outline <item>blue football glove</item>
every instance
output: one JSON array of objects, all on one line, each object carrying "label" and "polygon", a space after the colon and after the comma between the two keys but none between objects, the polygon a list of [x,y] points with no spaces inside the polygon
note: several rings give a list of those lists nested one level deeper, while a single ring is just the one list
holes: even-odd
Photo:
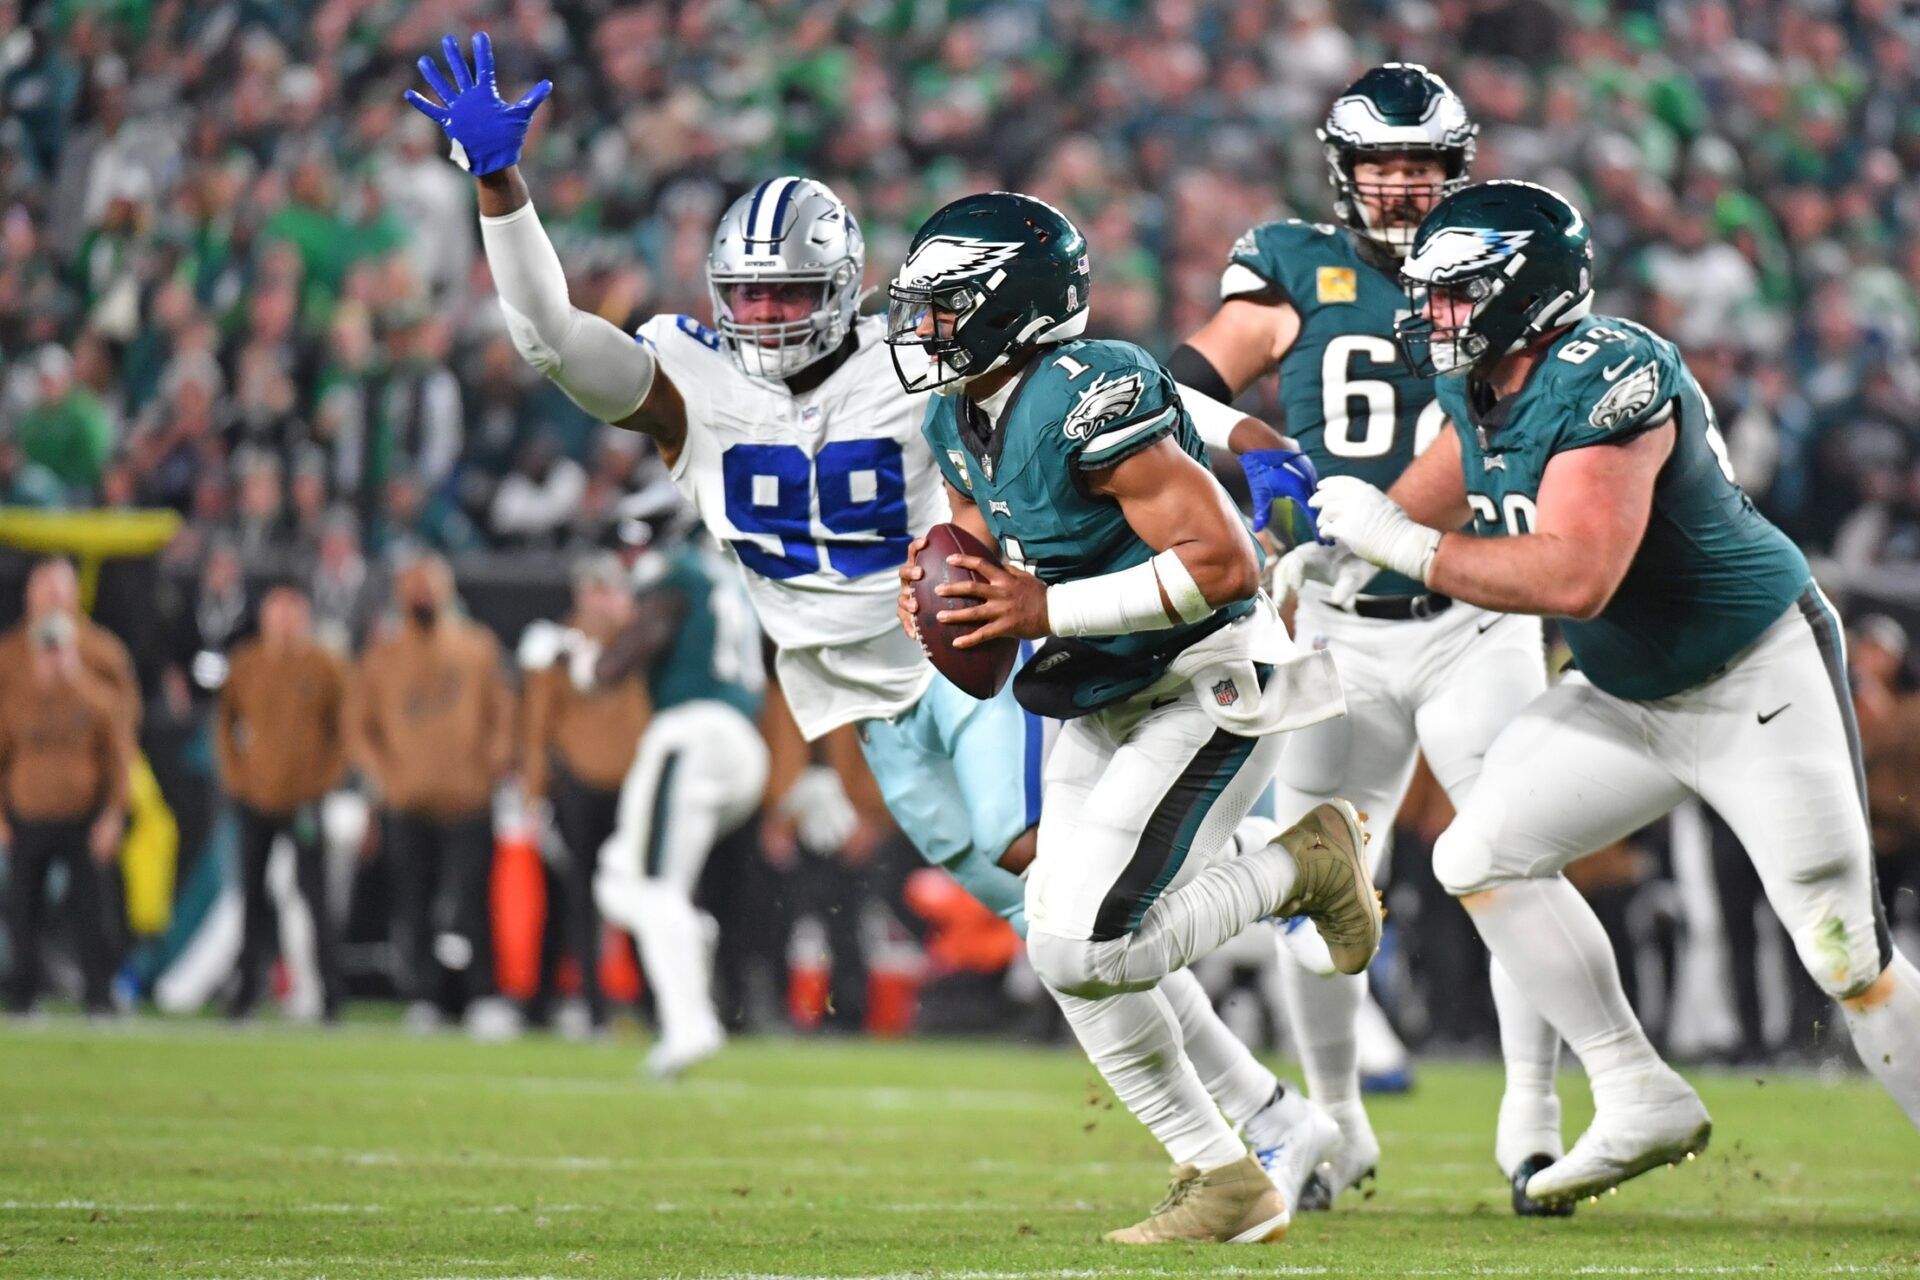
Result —
[{"label": "blue football glove", "polygon": [[1317,472],[1309,458],[1296,450],[1275,449],[1251,451],[1238,456],[1251,490],[1255,532],[1270,529],[1270,534],[1283,551],[1317,539],[1317,524],[1308,500],[1318,483]]},{"label": "blue football glove", "polygon": [[406,101],[437,124],[450,136],[452,160],[478,178],[517,164],[533,113],[552,91],[551,80],[541,80],[523,99],[511,104],[500,98],[490,40],[484,31],[473,36],[474,67],[471,74],[455,37],[443,36],[442,47],[454,84],[450,87],[431,57],[422,56],[417,65],[422,75],[445,106],[409,89],[405,94]]}]

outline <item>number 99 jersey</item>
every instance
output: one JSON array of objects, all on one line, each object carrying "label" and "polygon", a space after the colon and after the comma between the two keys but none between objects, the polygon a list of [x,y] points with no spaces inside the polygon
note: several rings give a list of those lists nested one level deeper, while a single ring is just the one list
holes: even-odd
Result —
[{"label": "number 99 jersey", "polygon": [[[1222,299],[1291,304],[1300,317],[1301,329],[1279,365],[1279,388],[1286,428],[1323,476],[1350,475],[1386,490],[1445,424],[1430,380],[1416,376],[1403,361],[1394,337],[1394,317],[1407,306],[1394,263],[1381,252],[1362,248],[1351,233],[1330,225],[1289,220],[1264,223],[1246,232],[1233,247],[1221,287]],[[1425,588],[1400,575],[1382,572],[1365,588],[1368,595],[1416,595]]]},{"label": "number 99 jersey", "polygon": [[810,740],[855,719],[893,716],[918,701],[933,673],[895,618],[896,571],[914,534],[950,517],[943,482],[920,433],[926,396],[903,393],[883,342],[884,322],[870,317],[856,323],[857,349],[817,387],[796,395],[785,384],[747,377],[713,331],[689,316],[654,316],[638,332],[686,403],[688,438],[671,474],[709,531],[739,561],[755,613],[778,649],[777,673],[799,727]]}]

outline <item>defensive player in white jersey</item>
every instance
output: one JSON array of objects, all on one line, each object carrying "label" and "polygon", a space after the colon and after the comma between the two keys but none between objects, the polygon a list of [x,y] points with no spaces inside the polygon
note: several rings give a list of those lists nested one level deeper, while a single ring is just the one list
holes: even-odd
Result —
[{"label": "defensive player in white jersey", "polygon": [[[654,317],[634,336],[571,305],[561,265],[541,226],[516,160],[547,81],[513,104],[498,97],[489,38],[477,33],[471,71],[455,39],[442,41],[451,82],[428,57],[418,64],[442,105],[410,92],[407,99],[449,133],[455,161],[477,176],[484,246],[516,348],[589,414],[650,436],[706,526],[740,562],[756,613],[777,649],[776,671],[799,728],[809,740],[853,723],[889,808],[919,852],[1025,933],[1021,872],[1032,859],[1038,811],[1040,724],[1023,715],[1011,692],[976,702],[937,676],[895,619],[896,571],[914,534],[950,516],[944,483],[920,429],[927,396],[902,391],[884,341],[884,321],[857,316],[865,254],[856,219],[823,183],[785,176],[759,184],[722,217],[708,264],[716,327],[682,316]],[[1285,1090],[1223,1025],[1196,980],[1183,970],[1162,984],[1200,1078],[1231,1123],[1240,1128],[1291,1201],[1325,1150],[1304,1098]],[[1208,430],[1242,450],[1270,447],[1278,437],[1253,420],[1212,405]],[[1284,459],[1255,460],[1248,470],[1257,485],[1285,483]]]},{"label": "defensive player in white jersey", "polygon": [[[1177,379],[1229,401],[1269,371],[1277,371],[1288,429],[1323,477],[1355,476],[1386,488],[1444,426],[1432,380],[1405,366],[1394,343],[1394,321],[1406,304],[1396,271],[1420,220],[1445,194],[1466,184],[1476,132],[1457,93],[1424,67],[1394,63],[1370,69],[1336,98],[1321,132],[1343,227],[1290,220],[1256,225],[1235,244],[1223,280],[1221,309],[1168,362]],[[1274,594],[1282,600],[1310,575],[1294,619],[1298,639],[1334,653],[1348,700],[1348,715],[1292,734],[1279,766],[1276,816],[1285,821],[1338,794],[1366,814],[1378,860],[1421,753],[1457,808],[1478,779],[1488,746],[1518,711],[1546,687],[1539,619],[1487,612],[1311,542],[1281,561]],[[1367,994],[1367,976],[1308,971],[1283,944],[1281,970],[1292,1028],[1312,1097],[1338,1120],[1343,1141],[1326,1174],[1328,1199],[1371,1171],[1381,1152],[1361,1101],[1356,1023]],[[1516,1213],[1560,1212],[1527,1199],[1524,1181],[1563,1151],[1554,1079],[1560,1037],[1524,1000],[1496,962],[1491,968],[1508,1081],[1496,1131],[1496,1160],[1513,1184]],[[1335,564],[1348,569],[1347,580],[1328,584]]]}]

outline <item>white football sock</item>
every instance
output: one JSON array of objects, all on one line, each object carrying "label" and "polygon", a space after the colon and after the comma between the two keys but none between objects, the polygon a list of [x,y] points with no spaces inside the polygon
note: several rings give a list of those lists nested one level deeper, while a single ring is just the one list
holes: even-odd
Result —
[{"label": "white football sock", "polygon": [[641,959],[645,978],[652,990],[662,1039],[679,1041],[712,1037],[721,1031],[710,994],[709,950],[702,915],[685,892],[665,881],[645,878],[623,882],[611,893],[603,880],[598,896],[603,913],[633,934]]},{"label": "white football sock", "polygon": [[1086,1053],[1116,1095],[1164,1146],[1173,1162],[1210,1170],[1241,1160],[1248,1151],[1218,1110],[1181,1046],[1181,1025],[1163,994],[1150,988],[1090,1001],[1055,991],[1054,995]]},{"label": "white football sock", "polygon": [[1256,920],[1272,913],[1291,891],[1298,873],[1293,856],[1277,842],[1215,863],[1177,891],[1162,895],[1145,915],[1140,927],[1132,934],[1093,946],[1101,950],[1097,971],[1115,987],[1151,984],[1217,949]]},{"label": "white football sock", "polygon": [[1565,1153],[1560,1126],[1560,1105],[1554,1088],[1561,1038],[1550,1022],[1529,1004],[1524,994],[1497,958],[1490,962],[1490,983],[1497,1014],[1506,1082],[1496,1132],[1496,1159],[1501,1169],[1509,1173],[1530,1157],[1542,1153],[1557,1158]]},{"label": "white football sock", "polygon": [[1365,975],[1312,974],[1293,960],[1285,945],[1280,943],[1279,975],[1287,1004],[1290,1034],[1301,1061],[1308,1093],[1317,1102],[1329,1107],[1360,1099],[1356,1018],[1369,986]]},{"label": "white football sock", "polygon": [[1273,1100],[1280,1085],[1271,1070],[1260,1063],[1237,1036],[1222,1021],[1198,979],[1187,969],[1168,974],[1157,987],[1174,1013],[1180,1028],[1184,1049],[1208,1095],[1234,1126],[1242,1127]]},{"label": "white football sock", "polygon": [[1563,876],[1514,881],[1471,896],[1469,913],[1488,948],[1504,968],[1528,1003],[1548,1020],[1568,1042],[1588,1072],[1598,1100],[1607,1077],[1636,1072],[1668,1070],[1643,1031],[1626,998],[1609,939],[1589,904]]},{"label": "white football sock", "polygon": [[1383,1009],[1368,991],[1362,999],[1355,1022],[1360,1070],[1369,1075],[1384,1075],[1409,1069],[1408,1051],[1389,1021]]},{"label": "white football sock", "polygon": [[1897,951],[1883,976],[1891,979],[1891,990],[1866,1008],[1858,1009],[1843,1001],[1842,1006],[1857,1052],[1870,1072],[1883,1084],[1913,1124],[1920,1127],[1920,970]]}]

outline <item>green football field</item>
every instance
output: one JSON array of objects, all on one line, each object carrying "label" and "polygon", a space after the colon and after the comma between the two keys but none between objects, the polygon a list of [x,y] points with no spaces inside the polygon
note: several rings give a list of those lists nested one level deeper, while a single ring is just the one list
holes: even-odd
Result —
[{"label": "green football field", "polygon": [[[1388,1155],[1375,1195],[1297,1222],[1278,1247],[1122,1250],[1100,1243],[1100,1231],[1132,1220],[1159,1198],[1165,1170],[1151,1142],[1072,1052],[963,1043],[764,1040],[740,1043],[685,1082],[663,1088],[636,1077],[637,1039],[582,1047],[544,1039],[484,1047],[451,1037],[416,1041],[391,1028],[239,1030],[199,1023],[99,1029],[61,1022],[0,1029],[0,1277],[951,1277],[955,1280],[1089,1280],[1110,1275],[1920,1275],[1920,1137],[1872,1086],[1714,1072],[1699,1079],[1718,1126],[1711,1152],[1685,1169],[1657,1171],[1566,1221],[1516,1221],[1488,1156],[1497,1074],[1486,1067],[1427,1066],[1414,1096],[1376,1101],[1373,1113]],[[1563,1077],[1571,1127],[1586,1119],[1584,1079]]]}]

